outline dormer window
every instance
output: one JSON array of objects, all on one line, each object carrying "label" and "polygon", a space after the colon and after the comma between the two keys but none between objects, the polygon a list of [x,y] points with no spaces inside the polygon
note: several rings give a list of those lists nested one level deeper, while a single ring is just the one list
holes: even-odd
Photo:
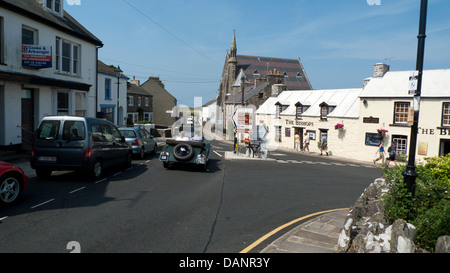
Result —
[{"label": "dormer window", "polygon": [[327,121],[327,118],[328,114],[332,112],[336,107],[337,106],[332,106],[327,104],[326,102],[322,102],[319,106],[321,108],[320,111],[320,120],[323,121]]},{"label": "dormer window", "polygon": [[310,106],[308,105],[304,105],[299,102],[298,102],[295,104],[296,108],[296,119],[301,119],[303,113],[308,110]]},{"label": "dormer window", "polygon": [[289,106],[290,105],[282,104],[281,102],[277,102],[275,105],[276,107],[276,111],[275,118],[280,119],[281,117],[281,113],[286,110]]},{"label": "dormer window", "polygon": [[46,8],[51,11],[60,15],[62,14],[63,7],[62,6],[62,0],[45,0],[45,8]]}]

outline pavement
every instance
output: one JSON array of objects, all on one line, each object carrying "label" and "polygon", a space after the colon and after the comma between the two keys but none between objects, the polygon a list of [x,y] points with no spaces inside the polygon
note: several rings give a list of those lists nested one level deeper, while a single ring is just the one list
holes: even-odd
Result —
[{"label": "pavement", "polygon": [[260,253],[335,253],[335,246],[337,245],[340,232],[344,225],[344,222],[349,212],[348,209],[344,209],[316,216],[309,220],[295,227],[274,241],[262,250]]},{"label": "pavement", "polygon": [[[348,213],[348,209],[342,209],[333,211],[316,213],[308,217],[300,218],[304,221],[293,221],[293,223],[280,230],[291,229],[276,239],[259,252],[262,253],[335,253],[335,246],[337,245],[339,234],[343,226]],[[30,178],[35,176],[35,172],[30,166],[29,161],[18,161],[13,163],[22,168],[25,174]],[[225,152],[225,159],[258,160],[276,160],[274,159],[263,159],[250,157],[243,155],[237,155],[232,152]],[[159,145],[163,144],[162,140],[157,142]]]}]

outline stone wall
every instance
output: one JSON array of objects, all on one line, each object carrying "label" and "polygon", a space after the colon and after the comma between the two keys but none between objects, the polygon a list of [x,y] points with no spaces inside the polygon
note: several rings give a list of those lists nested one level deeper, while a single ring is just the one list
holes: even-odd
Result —
[{"label": "stone wall", "polygon": [[[411,224],[406,222],[402,219],[397,219],[393,224],[388,226],[388,222],[385,215],[381,197],[389,191],[389,184],[383,179],[379,178],[374,181],[361,195],[350,210],[340,234],[336,248],[336,251],[340,253],[409,253],[426,252],[425,250],[416,248],[414,241],[416,234],[416,228]],[[435,252],[438,253],[450,253],[450,236],[443,236],[438,239]]]}]

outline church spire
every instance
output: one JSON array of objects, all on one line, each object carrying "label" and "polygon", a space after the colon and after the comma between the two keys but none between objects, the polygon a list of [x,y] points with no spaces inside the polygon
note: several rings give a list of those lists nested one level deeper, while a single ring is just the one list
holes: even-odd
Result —
[{"label": "church spire", "polygon": [[237,52],[236,39],[235,32],[234,30],[233,38],[230,50],[230,54],[229,63],[237,63],[236,54],[237,56]]}]

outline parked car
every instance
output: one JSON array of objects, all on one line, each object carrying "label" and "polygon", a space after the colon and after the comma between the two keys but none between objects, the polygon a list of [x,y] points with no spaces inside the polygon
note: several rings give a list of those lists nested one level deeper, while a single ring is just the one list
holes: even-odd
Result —
[{"label": "parked car", "polygon": [[147,130],[140,128],[119,128],[119,130],[124,137],[127,142],[131,144],[134,155],[138,155],[142,160],[147,153],[155,153],[157,149],[157,144],[153,137]]},{"label": "parked car", "polygon": [[114,165],[119,165],[130,166],[132,161],[132,152],[131,145],[127,143],[116,126],[109,121],[95,118],[64,116],[50,116],[43,118],[34,136],[32,147],[32,155],[30,160],[31,166],[36,172],[38,178],[45,178],[51,175],[52,171],[59,170],[79,170],[86,171],[94,178],[99,178],[103,174],[104,168]]},{"label": "parked car", "polygon": [[20,167],[14,165],[10,163],[0,161],[0,205],[9,205],[14,203],[18,200],[20,196],[25,190],[28,178]]},{"label": "parked car", "polygon": [[206,170],[209,158],[211,145],[209,142],[199,141],[184,141],[171,139],[167,139],[160,155],[160,161],[162,161],[165,168],[168,168],[174,165],[179,164],[188,164],[200,166],[204,170]]}]

